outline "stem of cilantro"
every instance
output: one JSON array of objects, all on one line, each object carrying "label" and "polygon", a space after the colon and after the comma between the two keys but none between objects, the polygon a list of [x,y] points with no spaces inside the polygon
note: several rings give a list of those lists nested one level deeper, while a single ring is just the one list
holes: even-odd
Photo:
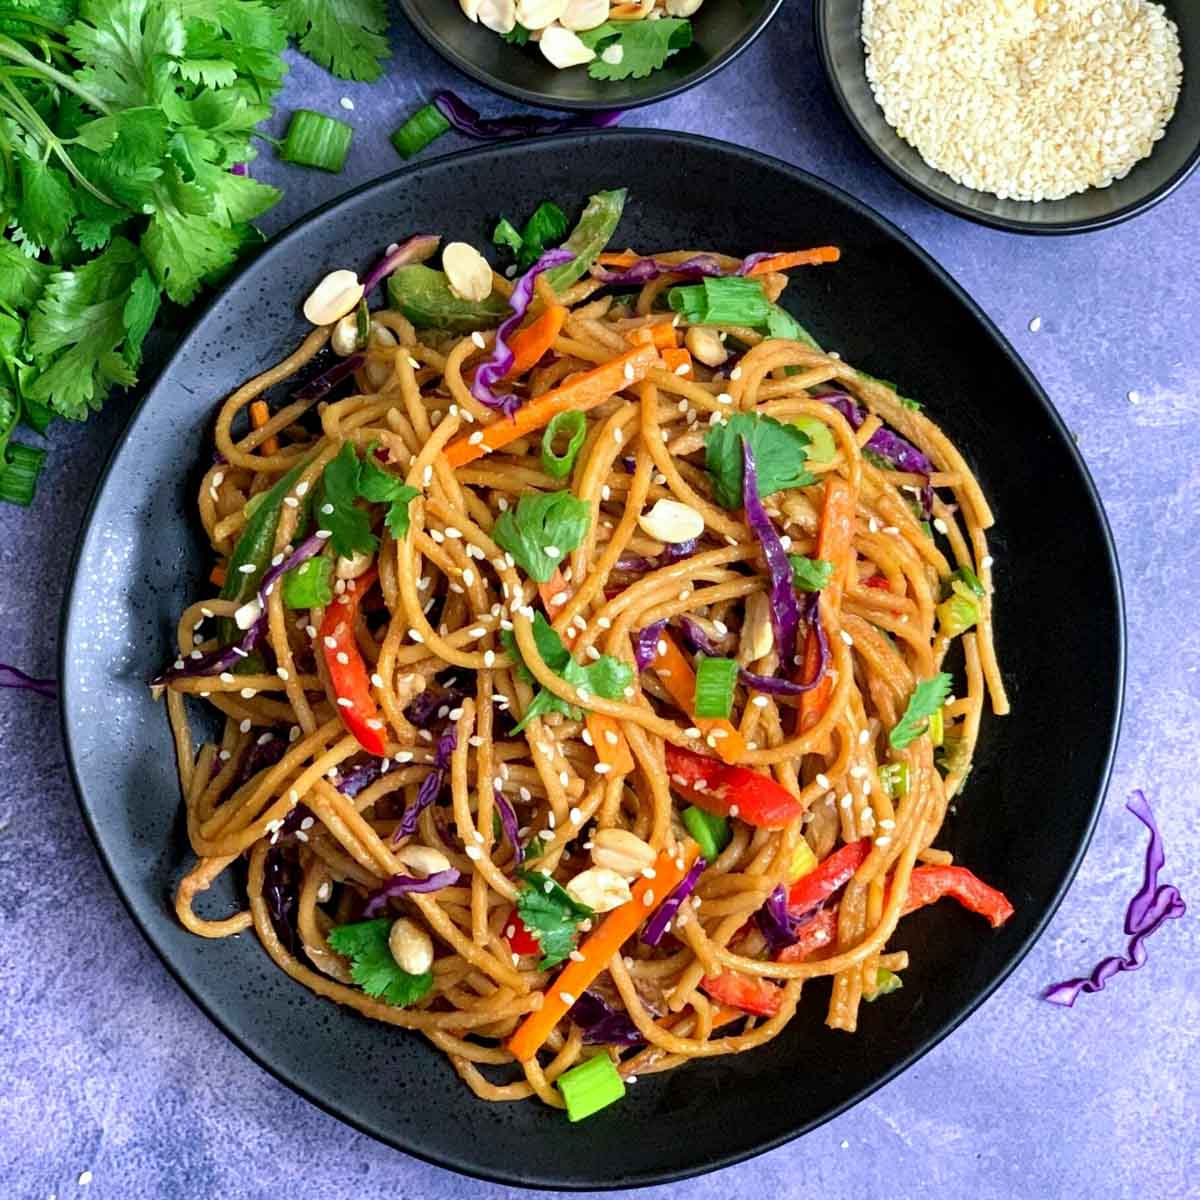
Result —
[{"label": "stem of cilantro", "polygon": [[47,19],[32,14],[28,9],[0,8],[0,20],[11,20],[39,26],[48,29],[57,30],[59,26]]},{"label": "stem of cilantro", "polygon": [[73,93],[102,115],[112,115],[112,109],[86,88],[69,75],[38,59],[17,42],[6,36],[0,34],[0,57],[5,57],[28,68],[66,90]]}]

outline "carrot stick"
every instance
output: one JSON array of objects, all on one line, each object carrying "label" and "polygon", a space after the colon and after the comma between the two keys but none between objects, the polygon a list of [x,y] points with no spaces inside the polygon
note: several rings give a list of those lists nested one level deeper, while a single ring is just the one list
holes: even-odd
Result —
[{"label": "carrot stick", "polygon": [[452,442],[446,447],[445,457],[452,469],[458,468],[543,427],[558,413],[573,410],[585,412],[609,399],[615,394],[644,379],[649,370],[659,362],[658,351],[652,346],[639,346],[591,370],[580,374],[538,397],[528,401],[508,419],[503,419]]},{"label": "carrot stick", "polygon": [[542,1008],[528,1015],[507,1043],[508,1050],[520,1061],[531,1060],[574,1003],[605,969],[627,940],[634,935],[643,922],[684,878],[699,853],[698,847],[689,841],[681,853],[660,852],[654,866],[654,879],[642,878],[632,885],[632,899],[607,914],[600,925],[579,947],[580,958],[570,961],[543,996]]},{"label": "carrot stick", "polygon": [[[854,505],[850,487],[840,476],[832,475],[826,477],[825,502],[818,531],[816,557],[833,564],[834,570],[825,591],[832,607],[838,608],[851,564],[854,517]],[[832,688],[832,680],[827,672],[818,685],[799,697],[798,728],[803,733],[816,724],[825,710]],[[810,630],[805,643],[803,668],[805,680],[811,679],[818,667],[820,659],[819,644],[815,630]]]},{"label": "carrot stick", "polygon": [[669,348],[662,348],[661,352],[665,367],[673,374],[686,379],[693,378],[693,366],[691,356],[687,348]]},{"label": "carrot stick", "polygon": [[[617,720],[604,714],[587,712],[586,723],[599,762],[608,765],[611,773],[624,774],[632,773],[635,765],[631,753]],[[555,611],[565,605],[571,590],[560,572],[557,568],[550,579],[539,585],[539,594],[547,614],[553,620]],[[573,625],[563,631],[564,642],[571,642],[577,631]]]},{"label": "carrot stick", "polygon": [[209,581],[218,587],[223,587],[226,579],[226,568],[224,563],[218,563],[212,569],[209,577]]},{"label": "carrot stick", "polygon": [[[268,406],[264,401],[259,400],[252,403],[250,412],[253,428],[258,429],[263,427],[268,421],[270,416]],[[264,454],[271,455],[278,453],[279,446],[277,438],[271,436],[262,443],[261,448]]]},{"label": "carrot stick", "polygon": [[625,267],[633,266],[640,260],[640,256],[631,250],[620,252],[603,253],[598,256],[597,263],[602,266]]},{"label": "carrot stick", "polygon": [[761,260],[750,269],[748,276],[757,276],[786,270],[794,267],[837,262],[841,257],[839,247],[829,246],[821,246],[813,249],[784,253]]},{"label": "carrot stick", "polygon": [[626,335],[628,341],[636,345],[653,345],[662,350],[674,349],[677,345],[677,331],[673,319],[669,318],[631,329]]},{"label": "carrot stick", "polygon": [[514,333],[508,344],[514,356],[513,364],[505,378],[512,378],[523,374],[535,366],[551,347],[561,331],[569,311],[561,305],[552,305],[528,325]]},{"label": "carrot stick", "polygon": [[[695,675],[690,663],[668,631],[664,629],[659,635],[656,657],[651,662],[651,667],[676,704],[685,712],[692,714],[695,690]],[[745,752],[745,744],[739,730],[725,719],[715,718],[694,718],[697,727],[712,738],[711,744],[726,763],[737,763]]]}]

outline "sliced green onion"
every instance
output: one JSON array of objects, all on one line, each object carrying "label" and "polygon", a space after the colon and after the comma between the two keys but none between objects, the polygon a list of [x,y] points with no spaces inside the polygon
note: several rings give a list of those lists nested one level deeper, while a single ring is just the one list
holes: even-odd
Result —
[{"label": "sliced green onion", "polygon": [[40,474],[46,455],[46,450],[11,442],[7,447],[6,459],[0,467],[0,501],[27,507],[32,503]]},{"label": "sliced green onion", "polygon": [[356,309],[356,350],[362,350],[366,348],[369,341],[371,325],[371,319],[370,312],[364,296],[360,301]]},{"label": "sliced green onion", "polygon": [[802,591],[817,592],[828,586],[833,574],[833,564],[825,560],[796,555],[789,556],[793,571],[793,580],[795,587]]},{"label": "sliced green onion", "polygon": [[728,820],[724,817],[709,813],[695,806],[689,806],[681,813],[681,818],[686,828],[698,845],[703,856],[710,864],[714,862],[729,842],[732,835]]},{"label": "sliced green onion", "polygon": [[574,1122],[583,1120],[625,1096],[625,1084],[607,1053],[601,1052],[590,1059],[560,1075],[556,1082],[565,1102],[569,1121]]},{"label": "sliced green onion", "polygon": [[[555,479],[565,478],[571,471],[586,437],[586,417],[580,410],[568,410],[555,415],[547,425],[542,438],[541,459],[544,470]],[[563,455],[555,454],[554,443],[560,436],[568,439]]]},{"label": "sliced green onion", "polygon": [[874,989],[864,994],[864,998],[869,1002],[899,989],[903,986],[900,976],[886,968],[878,967],[876,972]]},{"label": "sliced green onion", "polygon": [[738,674],[738,663],[732,659],[701,656],[696,669],[694,705],[694,715],[703,718],[728,718],[732,710],[733,696]]},{"label": "sliced green onion", "polygon": [[972,628],[978,621],[980,614],[978,599],[965,584],[956,580],[952,585],[953,591],[947,599],[936,606],[935,610],[939,621],[939,632],[943,637],[952,638]]},{"label": "sliced green onion", "polygon": [[353,128],[341,120],[311,110],[299,109],[292,113],[285,139],[279,153],[283,160],[336,173],[343,169],[353,136]]},{"label": "sliced green onion", "polygon": [[435,105],[427,104],[407,119],[404,124],[391,134],[390,140],[399,154],[406,160],[417,154],[450,129],[450,123]]},{"label": "sliced green onion", "polygon": [[985,590],[981,582],[970,567],[962,566],[957,569],[950,577],[953,591],[959,590],[953,588],[953,582],[961,582],[976,596],[981,598],[985,596]]},{"label": "sliced green onion", "polygon": [[294,609],[308,609],[326,606],[331,603],[333,595],[331,580],[333,565],[329,558],[317,557],[308,560],[284,575],[282,595],[285,606]]},{"label": "sliced green onion", "polygon": [[818,417],[808,416],[801,416],[794,419],[793,424],[809,437],[809,445],[806,451],[806,460],[818,464],[827,464],[833,461],[837,452],[836,440],[830,427]]},{"label": "sliced green onion", "polygon": [[668,302],[673,310],[680,313],[688,324],[738,325],[754,327],[765,326],[771,313],[772,306],[766,298],[760,282],[752,279],[737,277],[706,278],[698,285],[671,288],[668,294]]},{"label": "sliced green onion", "polygon": [[944,739],[944,723],[943,710],[939,708],[931,714],[928,720],[928,731],[933,747],[941,746]]},{"label": "sliced green onion", "polygon": [[934,533],[932,525],[927,521],[921,521],[919,524],[926,537],[930,540],[934,540]]},{"label": "sliced green onion", "polygon": [[893,799],[900,799],[909,792],[909,768],[907,762],[896,762],[883,765],[878,772],[881,786],[886,795]]},{"label": "sliced green onion", "polygon": [[[796,341],[819,351],[821,347],[808,331],[788,312],[777,304],[772,306],[766,320],[766,332],[770,337]],[[786,373],[797,373],[800,368],[788,367]]]}]

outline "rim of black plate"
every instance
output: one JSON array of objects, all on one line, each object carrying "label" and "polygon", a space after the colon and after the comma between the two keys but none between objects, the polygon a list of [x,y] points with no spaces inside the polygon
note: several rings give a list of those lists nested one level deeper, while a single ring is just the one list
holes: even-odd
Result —
[{"label": "rim of black plate", "polygon": [[976,223],[1005,232],[1037,236],[1057,236],[1085,233],[1113,227],[1140,215],[1164,201],[1192,175],[1200,164],[1200,140],[1179,169],[1142,197],[1108,213],[1089,218],[1046,222],[1036,222],[996,215],[978,207],[951,199],[930,188],[895,160],[860,121],[848,99],[842,84],[842,71],[833,63],[826,17],[830,0],[813,0],[813,15],[816,47],[827,81],[839,108],[862,142],[888,173],[909,190],[941,209]]},{"label": "rim of black plate", "polygon": [[[1115,609],[1116,709],[1086,830],[1075,851],[1060,885],[1029,934],[1012,952],[996,975],[960,1012],[930,1033],[912,1052],[893,1064],[877,1079],[816,1119],[753,1145],[699,1161],[693,1168],[652,1170],[630,1181],[547,1182],[511,1172],[482,1169],[466,1159],[434,1153],[344,1114],[249,1045],[199,998],[189,979],[173,965],[139,917],[123,883],[105,853],[84,790],[81,771],[68,720],[66,641],[61,635],[75,607],[80,557],[95,510],[121,446],[173,361],[193,342],[199,327],[249,271],[269,256],[288,256],[291,241],[309,224],[358,197],[420,173],[424,163],[405,167],[336,197],[287,227],[217,293],[192,322],[161,373],[140,400],[111,451],[91,497],[71,559],[69,582],[61,606],[58,656],[60,725],[70,774],[83,818],[103,865],[131,919],[184,992],[211,1021],[256,1064],[331,1117],[414,1158],[472,1178],[526,1188],[546,1188],[567,1192],[629,1190],[687,1179],[745,1161],[795,1140],[845,1112],[900,1075],[948,1036],[988,1000],[1020,964],[1058,910],[1092,840],[1109,783],[1123,717],[1126,668],[1126,617],[1119,565],[1111,529],[1092,478],[1068,430],[1039,383],[984,311],[929,254],[893,223],[842,189],[772,156],[699,135],[666,131],[616,129],[554,135],[543,140],[560,146],[593,149],[595,137],[648,141],[652,143],[686,142],[782,172],[795,182],[827,192],[907,247],[989,333],[1042,405],[1077,467],[1101,531]],[[506,156],[528,145],[528,141],[471,149],[427,161],[441,164],[474,156]]]},{"label": "rim of black plate", "polygon": [[409,0],[398,0],[406,18],[431,48],[462,73],[495,92],[531,106],[566,111],[597,112],[615,109],[631,110],[676,96],[703,82],[732,62],[754,42],[776,15],[785,0],[771,0],[760,16],[740,37],[677,82],[664,83],[640,97],[623,97],[614,90],[612,98],[566,100],[541,91],[510,83],[482,67],[450,46],[437,30]]}]

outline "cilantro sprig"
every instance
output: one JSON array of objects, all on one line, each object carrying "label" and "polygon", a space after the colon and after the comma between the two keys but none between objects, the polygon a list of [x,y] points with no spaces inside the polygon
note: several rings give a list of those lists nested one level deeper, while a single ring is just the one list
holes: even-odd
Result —
[{"label": "cilantro sprig", "polygon": [[576,900],[562,887],[548,875],[542,872],[520,871],[522,885],[518,890],[516,905],[522,923],[538,942],[543,956],[538,965],[540,969],[548,969],[565,960],[576,946],[580,923],[595,916],[594,910]]},{"label": "cilantro sprig", "polygon": [[581,544],[590,523],[590,507],[567,490],[549,493],[528,493],[521,496],[516,509],[503,512],[495,523],[493,537],[497,544],[510,553],[518,565],[532,578],[541,584],[548,581],[567,554]]},{"label": "cilantro sprig", "polygon": [[567,234],[568,220],[563,210],[552,201],[543,201],[534,212],[520,231],[505,217],[500,219],[493,233],[493,243],[507,248],[515,254],[517,271],[524,272],[535,263],[546,249],[562,240]]},{"label": "cilantro sprig", "polygon": [[688,19],[664,18],[653,21],[606,22],[598,27],[579,34],[585,45],[596,52],[597,58],[589,64],[589,74],[593,79],[616,80],[646,77],[654,70],[662,67],[671,55],[690,46],[693,39],[692,27]]},{"label": "cilantro sprig", "polygon": [[433,985],[433,973],[412,974],[403,970],[392,956],[388,943],[388,938],[392,922],[388,917],[332,927],[328,936],[330,947],[351,960],[350,976],[370,996],[399,1007],[414,1004],[428,994]]},{"label": "cilantro sprig", "polygon": [[795,426],[751,413],[736,413],[725,423],[711,427],[706,437],[706,467],[712,481],[715,499],[721,506],[731,510],[741,508],[743,503],[742,481],[744,465],[741,438],[746,438],[752,450],[757,468],[759,498],[765,498],[777,492],[810,484],[816,480],[805,468],[808,436]]},{"label": "cilantro sprig", "polygon": [[[603,655],[585,666],[576,661],[544,616],[539,611],[533,619],[533,636],[540,656],[551,670],[577,689],[612,700],[622,699],[626,688],[632,686],[634,671],[630,665],[609,655]],[[534,718],[557,712],[578,718],[579,709],[546,689],[540,688],[516,729],[521,730]],[[502,644],[516,663],[519,677],[531,685],[536,679],[523,661],[513,631],[501,631]]]},{"label": "cilantro sprig", "polygon": [[269,0],[283,18],[288,32],[296,38],[300,50],[310,58],[340,78],[369,82],[377,79],[390,52],[387,39],[388,15],[386,0]]},{"label": "cilantro sprig", "polygon": [[941,709],[949,695],[952,684],[952,676],[943,672],[916,685],[904,713],[889,734],[889,742],[893,749],[904,749],[928,728],[929,718]]},{"label": "cilantro sprig", "polygon": [[349,558],[356,553],[372,554],[378,546],[378,539],[372,531],[371,517],[368,511],[357,504],[358,499],[389,505],[384,521],[395,538],[403,537],[410,527],[409,504],[419,493],[417,489],[407,485],[378,464],[371,446],[361,461],[352,442],[345,442],[338,454],[326,467],[322,475],[317,502],[318,527],[330,531],[330,540],[336,554]]}]

